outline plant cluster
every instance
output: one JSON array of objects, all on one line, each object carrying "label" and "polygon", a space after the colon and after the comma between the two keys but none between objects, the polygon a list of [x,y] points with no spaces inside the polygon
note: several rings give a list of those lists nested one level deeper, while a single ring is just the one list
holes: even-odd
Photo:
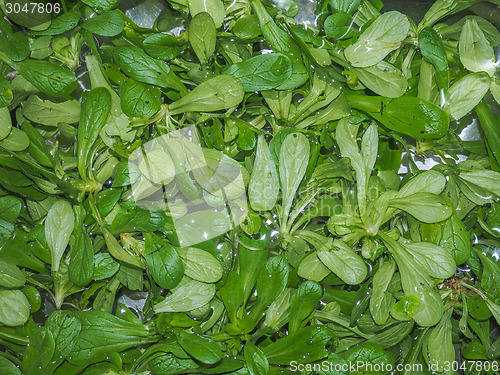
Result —
[{"label": "plant cluster", "polygon": [[[499,23],[473,14],[477,0],[436,0],[418,24],[399,11],[383,12],[380,0],[319,0],[316,24],[296,24],[297,3],[256,0],[169,0],[151,28],[140,27],[120,10],[119,0],[61,0],[59,13],[14,14],[7,1],[1,1],[0,44],[0,374],[74,374],[312,374],[496,374],[500,365],[500,119],[500,71],[495,53],[500,45]],[[473,139],[460,139],[459,133],[473,118],[481,135]],[[434,167],[423,168],[423,157],[433,157]],[[500,0],[489,0],[489,5],[500,6]]]}]

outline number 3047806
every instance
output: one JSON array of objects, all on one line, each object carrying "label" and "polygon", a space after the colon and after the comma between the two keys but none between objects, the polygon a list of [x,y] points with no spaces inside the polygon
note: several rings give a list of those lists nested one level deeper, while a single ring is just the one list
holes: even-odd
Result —
[{"label": "number 3047806", "polygon": [[59,14],[62,10],[61,4],[56,2],[51,3],[51,2],[44,3],[38,2],[14,3],[12,2],[5,2],[6,14],[21,14],[19,13],[31,14],[40,13]]}]

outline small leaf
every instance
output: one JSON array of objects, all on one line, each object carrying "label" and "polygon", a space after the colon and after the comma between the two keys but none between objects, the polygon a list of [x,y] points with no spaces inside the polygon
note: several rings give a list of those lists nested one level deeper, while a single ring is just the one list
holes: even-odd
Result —
[{"label": "small leaf", "polygon": [[246,365],[250,375],[269,375],[269,364],[267,359],[264,353],[249,340],[248,340],[244,347],[244,354]]},{"label": "small leaf", "polygon": [[128,79],[120,88],[120,101],[123,111],[126,115],[131,117],[148,118],[154,115],[160,108],[162,103],[161,98],[161,92],[158,88],[138,82],[132,79]]},{"label": "small leaf", "polygon": [[124,30],[125,23],[119,11],[117,10],[113,10],[94,17],[85,22],[81,26],[82,28],[94,34],[107,37],[115,36],[122,32],[123,28]]},{"label": "small leaf", "polygon": [[13,326],[13,327],[21,325],[27,322],[30,316],[30,305],[28,300],[22,292],[18,290],[0,290],[0,323],[9,326]]},{"label": "small leaf", "polygon": [[217,30],[214,21],[208,12],[200,12],[195,15],[189,24],[188,31],[189,41],[197,57],[202,65],[207,64],[208,60],[215,52],[216,38]]},{"label": "small leaf", "polygon": [[258,55],[238,63],[232,65],[223,73],[231,75],[239,79],[247,92],[262,91],[274,89],[286,82],[290,77],[292,73],[292,67],[290,59],[285,55],[277,53],[269,53],[271,54]]},{"label": "small leaf", "polygon": [[425,192],[422,192],[402,198],[396,198],[389,201],[389,205],[400,209],[408,213],[413,216],[418,220],[425,223],[432,223],[444,221],[451,216],[453,212],[453,208],[447,204],[446,200],[441,196]]},{"label": "small leaf", "polygon": [[490,77],[484,71],[479,73],[471,73],[454,82],[450,87],[447,93],[444,109],[448,114],[456,120],[458,120],[474,109],[488,91],[490,86]]},{"label": "small leaf", "polygon": [[184,271],[185,275],[195,280],[208,283],[215,283],[221,279],[223,272],[222,267],[220,263],[213,255],[206,251],[192,247],[182,248],[177,250],[184,266]]},{"label": "small leaf", "polygon": [[290,334],[297,333],[305,321],[307,321],[316,308],[323,295],[323,290],[320,284],[309,280],[302,283],[299,287],[296,294],[293,297],[290,304],[290,309],[289,330]]},{"label": "small leaf", "polygon": [[52,206],[48,212],[45,222],[45,235],[48,246],[51,252],[51,266],[53,272],[57,272],[59,268],[59,265],[69,241],[70,236],[74,230],[75,220],[75,216],[70,203],[64,200],[57,200]]},{"label": "small leaf", "polygon": [[215,295],[216,289],[215,284],[208,283],[204,283],[194,280],[189,280],[173,290],[173,293],[169,295],[161,302],[155,305],[154,308],[155,312],[159,313],[164,312],[182,312],[195,310],[209,303]]},{"label": "small leaf", "polygon": [[205,364],[214,364],[218,362],[222,359],[223,355],[222,351],[218,344],[206,338],[193,334],[182,331],[178,337],[179,343],[186,352],[191,355],[197,360]]},{"label": "small leaf", "polygon": [[188,112],[212,112],[231,108],[240,104],[244,96],[244,88],[239,80],[231,76],[225,75],[221,75],[210,79],[202,83],[180,99],[169,105],[169,113],[173,115]]},{"label": "small leaf", "polygon": [[259,135],[256,154],[253,168],[248,189],[248,196],[251,207],[256,211],[269,211],[275,206],[279,193],[279,182],[276,167],[273,161],[266,141],[263,135]]},{"label": "small leaf", "polygon": [[340,240],[336,240],[332,241],[331,238],[317,253],[318,257],[323,263],[326,266],[346,283],[351,285],[355,285],[361,283],[366,278],[367,272],[366,266],[361,257],[357,254],[347,245]]},{"label": "small leaf", "polygon": [[459,52],[460,60],[464,66],[464,67],[473,72],[486,72],[492,77],[496,69],[495,58],[495,53],[478,24],[474,19],[468,19],[463,26],[459,42]]},{"label": "small leaf", "polygon": [[373,65],[379,62],[390,52],[400,47],[401,43],[406,37],[410,28],[410,22],[405,14],[395,11],[389,11],[376,18],[374,22],[362,33],[356,43],[347,47],[344,53],[348,61],[355,67],[365,67]]},{"label": "small leaf", "polygon": [[173,246],[156,236],[147,235],[145,245],[146,249],[144,255],[146,262],[155,282],[161,287],[167,289],[171,289],[178,285],[182,278],[184,273],[184,267],[181,259],[173,247]]}]

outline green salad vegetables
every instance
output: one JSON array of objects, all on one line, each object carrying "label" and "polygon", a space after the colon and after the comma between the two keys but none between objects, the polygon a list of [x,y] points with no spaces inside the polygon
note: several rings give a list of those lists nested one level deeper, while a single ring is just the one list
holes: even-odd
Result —
[{"label": "green salad vegetables", "polygon": [[60,7],[22,13],[27,0],[21,0],[17,8],[7,1],[0,1],[0,214],[0,374],[104,374],[216,374],[255,375],[300,373],[306,375],[441,374],[494,375],[500,370],[500,77],[499,0],[438,0],[430,3],[422,20],[414,20],[397,10],[384,11],[381,0],[319,0],[314,23],[297,23],[298,6],[294,1],[234,0],[167,0],[150,28],[134,23],[118,0],[61,0]]}]

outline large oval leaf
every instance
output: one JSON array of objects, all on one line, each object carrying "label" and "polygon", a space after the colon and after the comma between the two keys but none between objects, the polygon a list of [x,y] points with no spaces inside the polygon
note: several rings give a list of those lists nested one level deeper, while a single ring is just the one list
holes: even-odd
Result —
[{"label": "large oval leaf", "polygon": [[328,268],[345,282],[348,284],[353,285],[359,284],[367,277],[367,269],[365,264],[361,257],[357,254],[350,247],[340,240],[330,240],[317,252],[318,257],[323,263]]},{"label": "large oval leaf", "polygon": [[0,323],[9,326],[18,326],[27,322],[30,315],[30,305],[28,300],[22,292],[18,290],[0,290]]},{"label": "large oval leaf", "polygon": [[285,55],[277,53],[259,55],[235,64],[234,64],[223,73],[231,75],[239,79],[246,91],[261,91],[275,89],[287,81],[290,77],[292,73],[292,65],[290,59]]},{"label": "large oval leaf", "polygon": [[222,75],[210,79],[202,83],[186,95],[169,106],[169,112],[173,115],[188,112],[210,112],[227,109],[237,106],[243,99],[245,91],[241,83],[238,79],[228,75]]},{"label": "large oval leaf", "polygon": [[58,200],[53,204],[48,213],[45,222],[45,235],[48,246],[51,252],[51,264],[53,272],[57,272],[66,247],[69,242],[69,238],[74,229],[75,221],[75,216],[71,204],[64,200]]},{"label": "large oval leaf", "polygon": [[401,43],[406,37],[410,28],[410,22],[407,16],[397,11],[391,11],[383,14],[376,19],[361,35],[356,43],[347,47],[344,53],[348,61],[355,67],[365,67],[373,65],[379,62],[390,52],[400,47]]}]

